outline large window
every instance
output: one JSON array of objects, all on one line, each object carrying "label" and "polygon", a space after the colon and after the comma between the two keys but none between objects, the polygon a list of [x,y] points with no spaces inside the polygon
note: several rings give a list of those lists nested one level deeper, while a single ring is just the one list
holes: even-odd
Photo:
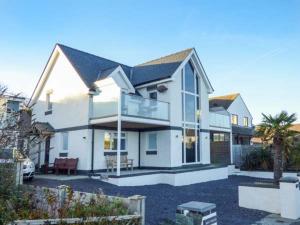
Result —
[{"label": "large window", "polygon": [[200,116],[200,95],[199,97],[200,89],[200,81],[195,69],[191,61],[189,61],[181,72],[182,72],[182,116],[183,130],[182,153],[182,163],[193,163],[200,162],[200,134],[199,130]]},{"label": "large window", "polygon": [[[113,150],[113,151],[117,150],[117,143],[118,141],[117,136],[118,136],[116,132],[105,132],[104,135],[104,150],[109,151],[109,150]],[[121,150],[126,150],[126,135],[125,133],[121,133]]]},{"label": "large window", "polygon": [[226,142],[230,141],[230,135],[227,133],[216,133],[218,132],[211,134],[211,141],[214,142]]},{"label": "large window", "polygon": [[63,132],[62,135],[62,146],[63,150],[68,150],[69,146],[68,142],[69,144],[69,133],[67,132]]},{"label": "large window", "polygon": [[238,115],[233,114],[231,117],[231,123],[235,125],[238,125]]}]

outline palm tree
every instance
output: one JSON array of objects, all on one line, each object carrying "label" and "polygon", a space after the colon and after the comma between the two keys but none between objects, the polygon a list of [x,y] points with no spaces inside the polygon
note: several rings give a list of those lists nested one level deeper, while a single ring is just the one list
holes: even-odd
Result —
[{"label": "palm tree", "polygon": [[282,176],[283,170],[283,153],[290,147],[286,145],[291,142],[289,141],[296,133],[290,130],[292,125],[297,119],[294,113],[290,115],[287,112],[283,111],[275,116],[262,114],[263,118],[262,122],[259,126],[257,131],[264,141],[272,141],[272,144],[274,152],[274,180],[277,184]]}]

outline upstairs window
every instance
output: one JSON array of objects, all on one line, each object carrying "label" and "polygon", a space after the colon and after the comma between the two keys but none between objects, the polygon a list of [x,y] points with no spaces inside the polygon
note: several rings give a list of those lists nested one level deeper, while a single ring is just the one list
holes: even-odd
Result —
[{"label": "upstairs window", "polygon": [[234,125],[238,125],[238,115],[233,114],[231,117],[231,123]]},{"label": "upstairs window", "polygon": [[149,93],[149,98],[152,99],[157,100],[157,91],[154,91]]},{"label": "upstairs window", "polygon": [[46,94],[46,103],[47,111],[51,111],[53,106],[51,99],[52,91],[48,91]]},{"label": "upstairs window", "polygon": [[246,127],[250,126],[249,125],[249,121],[248,117],[244,117],[243,121],[243,125]]}]

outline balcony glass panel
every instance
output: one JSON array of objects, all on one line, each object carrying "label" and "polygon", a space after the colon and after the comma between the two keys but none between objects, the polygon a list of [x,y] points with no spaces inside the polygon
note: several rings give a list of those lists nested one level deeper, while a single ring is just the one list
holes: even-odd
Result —
[{"label": "balcony glass panel", "polygon": [[[136,95],[122,94],[121,103],[121,112],[123,116],[128,116],[148,119],[169,120],[169,103],[145,98]],[[115,96],[104,96],[102,93],[94,97],[92,118],[100,118],[113,116],[117,116],[118,98]]]},{"label": "balcony glass panel", "polygon": [[231,126],[230,121],[230,117],[227,115],[219,114],[214,112],[210,112],[210,126],[224,128],[230,128]]},{"label": "balcony glass panel", "polygon": [[122,97],[122,115],[127,116],[138,117],[143,118],[154,119],[165,120],[169,120],[169,105],[168,103],[150,99],[147,99],[139,96],[133,95],[123,94]]}]

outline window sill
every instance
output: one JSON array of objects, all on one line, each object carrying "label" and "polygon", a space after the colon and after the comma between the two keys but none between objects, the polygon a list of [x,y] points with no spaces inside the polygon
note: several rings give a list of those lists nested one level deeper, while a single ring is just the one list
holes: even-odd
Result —
[{"label": "window sill", "polygon": [[[112,156],[117,155],[117,151],[113,150],[109,150],[111,151],[104,151],[104,156]],[[121,155],[128,155],[128,152],[124,150],[121,150],[120,154],[121,152]]]},{"label": "window sill", "polygon": [[148,150],[147,152],[146,150],[146,155],[157,155],[157,150]]},{"label": "window sill", "polygon": [[59,153],[59,157],[68,157],[68,153]]},{"label": "window sill", "polygon": [[49,115],[52,114],[52,110],[49,110],[45,112],[45,115]]}]

